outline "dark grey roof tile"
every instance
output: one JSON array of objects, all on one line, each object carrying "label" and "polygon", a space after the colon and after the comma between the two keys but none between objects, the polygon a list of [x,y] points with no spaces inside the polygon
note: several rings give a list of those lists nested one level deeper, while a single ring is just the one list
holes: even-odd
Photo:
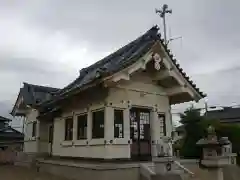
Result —
[{"label": "dark grey roof tile", "polygon": [[101,77],[107,76],[124,68],[132,64],[138,60],[142,56],[149,51],[156,41],[160,41],[162,44],[166,52],[180,72],[202,97],[204,97],[204,94],[196,89],[192,81],[189,81],[189,79],[180,67],[180,66],[175,59],[172,59],[173,57],[170,50],[163,42],[163,40],[158,32],[159,28],[156,26],[154,26],[144,34],[135,40],[126,45],[115,52],[106,57],[90,66],[81,70],[80,69],[80,74],[78,78],[67,86],[56,93],[51,100],[43,103],[42,105],[44,106],[50,103],[50,104],[63,98],[70,92],[71,92],[78,88],[81,88],[95,80],[100,76]]},{"label": "dark grey roof tile", "polygon": [[206,115],[208,118],[213,119],[219,120],[223,122],[236,122],[236,121],[240,122],[240,108],[222,108],[224,109],[216,110],[212,110],[207,112]]},{"label": "dark grey roof tile", "polygon": [[10,119],[6,118],[2,116],[0,116],[0,121],[7,122],[13,121]]}]

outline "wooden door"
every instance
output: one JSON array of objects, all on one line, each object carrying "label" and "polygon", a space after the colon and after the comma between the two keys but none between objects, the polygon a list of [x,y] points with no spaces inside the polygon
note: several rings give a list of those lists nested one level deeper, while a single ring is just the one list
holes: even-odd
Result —
[{"label": "wooden door", "polygon": [[48,150],[50,156],[52,154],[52,150],[53,136],[53,124],[52,124],[50,125],[49,126],[49,132],[48,136],[49,134],[48,141]]},{"label": "wooden door", "polygon": [[138,108],[132,108],[130,111],[130,136],[132,140],[131,149],[131,158],[134,159],[143,160],[147,159],[146,160],[151,158],[151,146],[150,127],[150,112],[148,109]]}]

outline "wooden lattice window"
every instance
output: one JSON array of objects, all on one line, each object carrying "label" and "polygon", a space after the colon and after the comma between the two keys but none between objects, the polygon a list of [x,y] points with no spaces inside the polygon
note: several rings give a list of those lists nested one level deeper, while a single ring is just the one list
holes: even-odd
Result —
[{"label": "wooden lattice window", "polygon": [[73,138],[73,118],[71,117],[67,118],[65,120],[65,140],[68,141],[72,140]]},{"label": "wooden lattice window", "polygon": [[166,136],[166,127],[165,114],[158,114],[158,119],[160,123],[160,137],[165,136]]},{"label": "wooden lattice window", "polygon": [[78,116],[77,127],[78,125],[77,132],[77,137],[78,141],[80,139],[87,139],[87,114],[83,114]]},{"label": "wooden lattice window", "polygon": [[100,111],[96,111],[92,112],[92,138],[96,138],[96,139],[100,138],[104,138],[104,110],[98,110]]},{"label": "wooden lattice window", "polygon": [[124,125],[123,118],[123,110],[119,110],[115,109],[114,112],[114,137],[117,138],[124,138],[124,128],[123,123]]}]

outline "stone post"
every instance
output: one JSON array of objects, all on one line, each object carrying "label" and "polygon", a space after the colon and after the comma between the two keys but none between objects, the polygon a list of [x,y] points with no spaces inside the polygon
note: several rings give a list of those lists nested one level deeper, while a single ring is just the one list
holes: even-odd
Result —
[{"label": "stone post", "polygon": [[105,158],[107,159],[111,159],[112,157],[112,152],[113,154],[112,148],[112,144],[114,137],[114,109],[112,107],[108,106],[106,106],[105,108],[105,112],[104,129],[104,133],[105,149]]}]

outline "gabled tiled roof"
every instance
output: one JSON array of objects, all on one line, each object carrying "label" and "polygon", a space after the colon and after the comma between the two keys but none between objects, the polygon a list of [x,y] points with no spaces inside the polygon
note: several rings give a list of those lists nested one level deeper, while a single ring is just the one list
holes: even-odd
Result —
[{"label": "gabled tiled roof", "polygon": [[9,126],[6,126],[8,127],[0,128],[0,136],[3,137],[3,136],[6,137],[12,137],[13,138],[14,137],[18,137],[23,138],[24,137],[23,133],[20,132],[16,130]]},{"label": "gabled tiled roof", "polygon": [[185,126],[183,125],[179,125],[181,126],[176,127],[176,132],[184,132],[185,130]]},{"label": "gabled tiled roof", "polygon": [[220,120],[220,122],[229,123],[240,122],[240,108],[223,108],[225,109],[217,110],[212,110],[207,112],[206,114],[207,118],[212,119]]},{"label": "gabled tiled roof", "polygon": [[19,98],[19,97],[23,97],[24,101],[24,104],[27,105],[34,106],[42,102],[50,99],[52,95],[58,91],[59,91],[59,89],[50,87],[44,86],[35,85],[23,82],[24,86],[21,88],[20,89],[20,93],[19,91],[18,97],[13,108],[11,113],[10,113],[11,115],[16,107],[16,104]]},{"label": "gabled tiled roof", "polygon": [[0,121],[3,122],[9,122],[13,120],[6,118],[2,116],[0,116]]},{"label": "gabled tiled roof", "polygon": [[24,141],[24,137],[23,133],[20,132],[16,130],[9,126],[2,128],[0,128],[0,147],[7,147],[12,144],[16,144],[23,143]]},{"label": "gabled tiled roof", "polygon": [[32,85],[34,84],[25,83],[24,81],[24,85],[22,89],[21,87],[23,97],[24,99],[24,103],[28,105],[35,105],[42,102],[47,100],[51,98],[51,94],[52,95],[58,91],[59,89],[46,86]]},{"label": "gabled tiled roof", "polygon": [[133,63],[137,60],[149,50],[159,37],[158,36],[158,28],[155,26],[146,32],[146,33],[115,52],[106,57],[92,65],[88,67],[81,70],[80,71],[80,75],[75,81],[64,88],[58,93],[60,94],[64,94],[64,93],[80,87],[92,81],[97,78],[100,74],[101,77],[106,76],[107,76],[124,68]]},{"label": "gabled tiled roof", "polygon": [[56,101],[60,98],[62,98],[68,95],[68,93],[74,91],[74,90],[83,88],[87,85],[99,79],[110,75],[123,69],[137,61],[139,58],[149,51],[156,41],[159,41],[163,46],[166,52],[172,61],[179,71],[183,76],[197,92],[202,97],[206,97],[196,86],[190,79],[183,70],[174,58],[170,51],[167,47],[163,42],[159,33],[158,32],[159,28],[156,26],[154,26],[144,34],[135,40],[106,57],[92,65],[88,67],[81,70],[78,78],[70,84],[61,90],[53,97],[52,102]]}]

